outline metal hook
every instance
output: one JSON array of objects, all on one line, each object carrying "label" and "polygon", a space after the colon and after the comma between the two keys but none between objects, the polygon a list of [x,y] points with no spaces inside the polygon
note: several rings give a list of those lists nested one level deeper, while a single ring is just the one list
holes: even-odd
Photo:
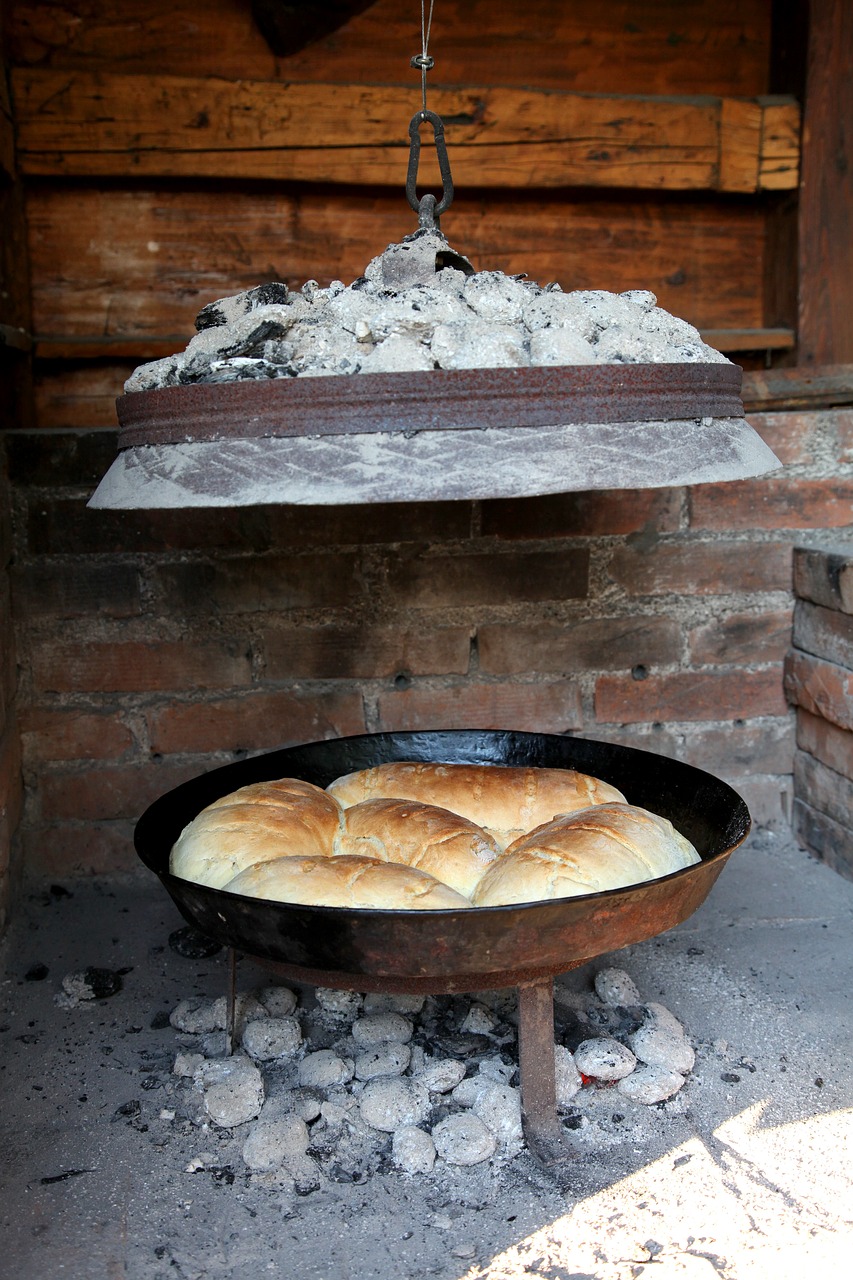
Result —
[{"label": "metal hook", "polygon": [[[444,124],[440,117],[432,111],[423,109],[414,115],[409,125],[410,151],[406,185],[406,195],[411,208],[418,213],[420,225],[438,228],[438,219],[451,205],[454,195],[452,179],[444,136]],[[426,121],[433,128],[434,140],[443,187],[441,200],[435,204],[435,196],[419,200],[416,189],[421,146],[420,127]]]}]

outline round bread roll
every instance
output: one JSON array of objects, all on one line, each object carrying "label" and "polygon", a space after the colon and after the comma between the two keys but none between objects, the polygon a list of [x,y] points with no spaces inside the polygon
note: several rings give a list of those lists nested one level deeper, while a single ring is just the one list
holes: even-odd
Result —
[{"label": "round bread roll", "polygon": [[493,765],[391,762],[337,778],[327,789],[345,808],[373,798],[416,800],[447,809],[482,827],[503,848],[521,835],[563,813],[571,813],[597,804],[626,801],[621,792],[604,782],[573,770]]},{"label": "round bread roll", "polygon": [[396,863],[387,863],[367,857],[343,854],[332,858],[299,856],[279,858],[250,865],[223,886],[227,891],[269,900],[305,905],[404,910],[422,910],[471,908],[471,903],[459,893],[423,871]]},{"label": "round bread roll", "polygon": [[515,842],[496,863],[485,872],[473,895],[474,906],[493,906],[576,896],[622,887],[654,879],[701,861],[695,849],[666,819],[641,808],[624,804],[605,804],[556,819]]},{"label": "round bread roll", "polygon": [[336,800],[322,789],[299,779],[282,780],[248,785],[215,801],[200,812],[182,832],[171,851],[170,871],[181,878],[220,889],[239,872],[250,865],[288,855],[329,856],[342,829],[343,813]]},{"label": "round bread roll", "polygon": [[390,863],[400,863],[426,871],[468,898],[488,866],[499,856],[501,851],[496,841],[474,823],[446,809],[409,800],[385,799],[365,801],[350,807],[344,814],[345,834],[338,846],[341,852],[377,858]]}]

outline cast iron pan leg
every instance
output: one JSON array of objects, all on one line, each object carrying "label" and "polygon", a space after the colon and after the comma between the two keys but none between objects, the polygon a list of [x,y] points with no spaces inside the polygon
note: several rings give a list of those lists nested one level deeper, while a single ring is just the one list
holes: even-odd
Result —
[{"label": "cast iron pan leg", "polygon": [[575,1153],[570,1146],[557,1115],[555,1073],[553,995],[553,979],[545,979],[519,987],[519,1049],[523,1130],[528,1147],[539,1164],[546,1168],[561,1165],[574,1157]]},{"label": "cast iron pan leg", "polygon": [[226,1056],[231,1056],[234,1051],[234,1045],[236,1025],[236,986],[237,952],[233,947],[228,947],[228,982],[226,998]]}]

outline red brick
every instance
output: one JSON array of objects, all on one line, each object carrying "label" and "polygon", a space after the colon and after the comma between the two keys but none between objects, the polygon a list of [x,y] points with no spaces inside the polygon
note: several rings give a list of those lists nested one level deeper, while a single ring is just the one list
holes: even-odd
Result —
[{"label": "red brick", "polygon": [[692,595],[791,590],[791,550],[789,544],[778,542],[754,544],[749,542],[717,541],[713,542],[677,542],[661,543],[648,549],[630,546],[618,548],[611,559],[608,571],[610,577],[632,595],[686,594]]},{"label": "red brick", "polygon": [[88,430],[56,431],[18,431],[7,435],[7,453],[10,479],[14,486],[35,486],[43,488],[95,486],[115,459],[117,448],[117,433],[115,429],[115,406],[113,397],[111,424],[114,429],[105,431]]},{"label": "red brick", "polygon": [[294,628],[268,632],[263,636],[262,649],[266,659],[266,675],[269,680],[297,677],[326,679],[387,677],[402,672],[413,674],[465,674],[469,667],[471,630],[467,626],[429,629],[363,627]]},{"label": "red brick", "polygon": [[800,843],[845,878],[853,881],[853,828],[838,823],[797,798],[793,807],[793,829]]},{"label": "red brick", "polygon": [[105,875],[141,871],[141,864],[135,852],[133,842],[133,824],[129,822],[108,823],[62,823],[28,829],[24,837],[25,862],[29,872],[35,876],[56,878],[86,875]]},{"label": "red brick", "polygon": [[353,689],[332,692],[302,693],[261,691],[239,698],[222,699],[212,702],[172,703],[147,715],[152,749],[161,753],[257,750],[366,732],[362,695]]},{"label": "red brick", "polygon": [[363,594],[360,556],[349,553],[329,555],[270,556],[162,565],[155,570],[154,579],[160,590],[165,608],[177,613],[251,612],[352,606]]},{"label": "red brick", "polygon": [[4,734],[0,740],[0,813],[6,821],[10,837],[14,834],[21,819],[23,808],[23,782],[21,768],[20,744],[13,725],[12,730]]},{"label": "red brick", "polygon": [[595,694],[595,717],[600,723],[635,723],[643,721],[679,721],[747,719],[760,716],[780,716],[785,714],[785,701],[779,671],[741,672],[728,673],[684,672],[638,680],[623,676],[602,676],[597,680]]},{"label": "red brick", "polygon": [[424,555],[405,549],[388,565],[388,590],[396,603],[416,607],[472,606],[586,597],[588,587],[589,553],[585,550],[530,552],[474,552],[457,555]]},{"label": "red brick", "polygon": [[52,616],[58,617],[95,616],[126,617],[140,614],[141,608],[138,572],[132,565],[117,563],[91,563],[76,561],[71,563],[31,564],[13,575],[15,613],[20,618]]},{"label": "red brick", "polygon": [[743,776],[724,774],[724,778],[745,801],[754,825],[780,828],[787,833],[790,828],[789,815],[791,811],[793,785],[790,775],[776,776],[749,775]]},{"label": "red brick", "polygon": [[689,647],[692,661],[696,663],[717,664],[759,664],[782,660],[790,647],[791,635],[791,609],[765,613],[740,613],[723,616],[689,631]]},{"label": "red brick", "polygon": [[405,690],[397,690],[381,695],[378,701],[379,728],[385,731],[434,729],[451,729],[478,728],[560,733],[578,729],[583,725],[579,690],[574,685],[560,681],[537,684],[513,683],[472,682],[438,689],[416,684]]},{"label": "red brick", "polygon": [[189,640],[181,642],[127,642],[74,644],[45,644],[35,650],[32,660],[34,681],[38,690],[60,692],[117,692],[226,688],[249,685],[251,681],[251,658],[245,643],[209,642]]},{"label": "red brick", "polygon": [[853,478],[832,477],[824,479],[757,479],[696,486],[690,492],[690,523],[692,528],[730,531],[740,529],[790,529],[835,528],[849,525],[853,514]]},{"label": "red brick", "polygon": [[84,498],[50,498],[31,497],[28,503],[27,536],[29,551],[37,555],[222,550],[266,551],[271,543],[268,509],[261,507],[218,508],[175,510],[110,510],[88,509]]},{"label": "red brick", "polygon": [[644,530],[673,531],[679,529],[683,491],[676,489],[653,489],[649,490],[604,490],[526,498],[486,501],[482,507],[482,535],[502,538],[547,538],[571,536],[622,535]]},{"label": "red brick", "polygon": [[840,728],[822,717],[813,715],[802,708],[798,708],[796,720],[796,738],[798,746],[838,773],[853,781],[853,732]]},{"label": "red brick", "polygon": [[853,555],[849,552],[837,552],[797,547],[794,551],[794,590],[799,597],[830,609],[839,610],[847,614],[853,614]]},{"label": "red brick", "polygon": [[785,687],[789,701],[815,715],[821,716],[844,729],[853,729],[853,672],[828,662],[795,651],[789,655],[785,665]]},{"label": "red brick", "polygon": [[723,777],[766,774],[781,775],[790,774],[793,766],[794,738],[794,725],[792,716],[776,719],[734,720],[722,727],[697,721],[682,729],[659,723],[642,723],[598,730],[595,737],[671,757]]},{"label": "red brick", "polygon": [[853,670],[853,615],[825,608],[800,600],[796,605],[794,614],[793,643],[796,648]]},{"label": "red brick", "polygon": [[824,415],[814,411],[753,413],[748,415],[747,420],[784,465],[807,465],[814,461],[815,448],[824,432]]},{"label": "red brick", "polygon": [[839,461],[843,463],[853,462],[853,409],[837,410],[832,414],[833,423],[837,433],[839,452]]},{"label": "red brick", "polygon": [[439,502],[376,504],[349,506],[278,506],[270,509],[269,519],[274,545],[313,546],[391,544],[416,541],[443,541],[469,538],[472,530],[472,503],[460,502]]},{"label": "red brick", "polygon": [[118,759],[134,746],[134,733],[120,720],[118,712],[91,713],[74,710],[61,710],[31,709],[22,713],[20,726],[24,748],[28,761],[33,763],[81,759]]},{"label": "red brick", "polygon": [[798,749],[794,758],[794,772],[795,794],[812,808],[853,829],[853,789],[848,778],[832,769],[808,753]]},{"label": "red brick", "polygon": [[46,773],[41,776],[36,794],[43,821],[50,823],[58,821],[109,821],[119,819],[136,820],[148,805],[172,788],[202,772],[198,763],[168,764],[158,761],[149,760],[139,764],[112,767],[90,766],[83,770]]},{"label": "red brick", "polygon": [[482,625],[478,632],[479,667],[488,674],[507,674],[530,672],[571,672],[630,668],[639,664],[649,667],[678,661],[681,655],[680,625],[668,618],[634,616],[627,617],[569,621],[557,624],[552,622]]}]

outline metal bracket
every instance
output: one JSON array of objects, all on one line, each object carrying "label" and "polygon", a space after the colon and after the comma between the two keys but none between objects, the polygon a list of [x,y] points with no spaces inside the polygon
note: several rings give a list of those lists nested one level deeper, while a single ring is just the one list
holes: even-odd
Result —
[{"label": "metal bracket", "polygon": [[[422,109],[414,115],[409,125],[410,149],[406,186],[406,195],[411,208],[419,214],[419,226],[429,229],[439,229],[439,218],[451,205],[454,195],[453,183],[444,135],[444,123],[437,114],[427,109]],[[424,123],[430,124],[433,130],[434,140],[443,187],[441,200],[437,202],[434,195],[426,195],[419,200],[416,189],[421,147],[420,126]]]}]

